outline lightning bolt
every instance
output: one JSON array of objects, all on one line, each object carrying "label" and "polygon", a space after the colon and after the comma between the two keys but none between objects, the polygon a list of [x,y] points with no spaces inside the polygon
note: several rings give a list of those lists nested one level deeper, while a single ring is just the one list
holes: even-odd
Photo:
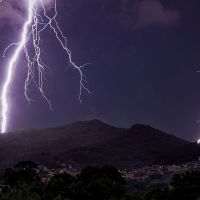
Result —
[{"label": "lightning bolt", "polygon": [[[85,85],[86,81],[87,81],[81,69],[89,63],[79,66],[73,61],[71,51],[68,47],[67,40],[58,23],[57,18],[58,13],[57,10],[57,4],[56,0],[54,0],[54,15],[50,17],[44,4],[43,0],[28,0],[28,9],[27,11],[28,15],[23,27],[20,40],[16,43],[12,43],[6,48],[4,52],[4,56],[9,48],[15,46],[16,48],[14,52],[9,61],[6,74],[6,78],[4,82],[1,97],[1,103],[2,109],[1,113],[2,117],[1,128],[1,132],[4,133],[7,131],[7,126],[9,107],[9,95],[8,95],[17,63],[22,52],[24,52],[27,61],[28,71],[24,86],[24,95],[28,102],[32,101],[29,96],[29,90],[28,90],[30,83],[34,83],[43,97],[49,105],[50,109],[52,109],[51,102],[45,94],[43,87],[44,83],[45,70],[46,66],[42,61],[40,44],[41,42],[41,33],[48,29],[48,28],[52,30],[55,36],[61,47],[64,51],[68,57],[69,63],[72,67],[76,69],[80,76],[79,99],[81,103],[81,98],[82,90],[86,90],[89,94],[90,92]],[[34,52],[33,56],[30,55],[27,46],[31,41]],[[4,1],[0,0],[0,3]]]}]

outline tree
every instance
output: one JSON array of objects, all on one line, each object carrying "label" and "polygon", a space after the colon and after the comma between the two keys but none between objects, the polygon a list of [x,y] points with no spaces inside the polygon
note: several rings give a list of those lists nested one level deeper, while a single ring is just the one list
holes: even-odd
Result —
[{"label": "tree", "polygon": [[31,191],[31,189],[26,185],[22,185],[12,188],[6,192],[4,193],[0,193],[0,200],[41,200],[41,197],[37,194]]},{"label": "tree", "polygon": [[88,200],[106,200],[110,199],[115,200],[121,200],[126,193],[126,182],[116,168],[109,166],[105,166],[103,167],[87,167],[83,169],[82,170],[80,174],[77,178],[77,183],[75,187],[75,195],[74,199],[79,200],[77,199]]},{"label": "tree", "polygon": [[170,194],[169,188],[167,187],[165,187],[161,188],[163,187],[159,187],[151,191],[146,194],[144,199],[147,200],[169,200]]},{"label": "tree", "polygon": [[198,200],[196,199],[200,198],[200,171],[187,171],[187,172],[180,174],[178,174],[174,175],[172,180],[168,187],[159,187],[156,189],[152,190],[145,195],[145,200],[180,200],[178,199],[185,200]]},{"label": "tree", "polygon": [[123,199],[128,200],[142,200],[142,199],[139,194],[131,193],[124,196],[126,197]]},{"label": "tree", "polygon": [[199,198],[200,198],[200,171],[190,171],[180,174],[174,176],[171,185],[171,197],[169,197],[173,200],[177,199],[186,200],[195,200]]},{"label": "tree", "polygon": [[75,183],[75,178],[70,175],[66,173],[61,173],[63,174],[57,174],[52,177],[49,181],[46,190],[46,196],[49,196],[49,198],[58,199],[64,199],[71,198],[73,195],[73,187]]},{"label": "tree", "polygon": [[3,176],[3,180],[4,184],[8,185],[13,186],[20,184],[30,184],[35,182],[39,182],[40,180],[39,175],[37,171],[37,165],[32,161],[22,161],[24,162],[20,162],[13,167],[15,168],[7,168]]}]

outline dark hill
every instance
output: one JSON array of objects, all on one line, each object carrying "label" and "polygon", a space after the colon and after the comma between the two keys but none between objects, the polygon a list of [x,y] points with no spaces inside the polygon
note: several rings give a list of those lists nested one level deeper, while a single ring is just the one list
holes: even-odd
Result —
[{"label": "dark hill", "polygon": [[180,147],[171,148],[166,152],[165,152],[159,157],[154,161],[155,163],[166,164],[175,164],[173,163],[179,164],[196,160],[199,158],[200,154],[200,145],[196,143],[191,143],[184,145]]},{"label": "dark hill", "polygon": [[164,154],[167,154],[168,150],[172,151],[174,149],[181,148],[190,143],[171,135],[167,134],[163,132],[148,126],[138,124],[128,129],[121,135],[119,135],[109,140],[99,144],[94,144],[87,147],[80,148],[78,149],[74,149],[67,153],[62,155],[61,157],[65,157],[65,159],[74,160],[75,163],[79,163],[80,165],[103,164],[108,164],[116,166],[122,168],[129,168],[151,164],[159,163],[160,162],[159,158]]},{"label": "dark hill", "polygon": [[17,161],[21,159],[30,159],[35,157],[40,158],[42,154],[42,161],[54,159],[54,157],[61,153],[69,151],[70,149],[74,149],[87,146],[92,144],[106,142],[106,141],[123,133],[126,129],[117,128],[106,124],[98,120],[91,120],[93,121],[78,122],[64,126],[39,130],[34,129],[19,131],[14,133],[10,133],[2,135],[0,135],[0,168],[12,164]]},{"label": "dark hill", "polygon": [[117,167],[128,168],[150,164],[182,161],[186,161],[197,158],[199,146],[194,147],[194,144],[188,142],[148,126],[137,124],[128,129],[123,129],[114,127],[97,120],[91,120],[93,121],[79,122],[64,126],[40,130],[25,130],[6,134],[0,136],[0,168],[11,165],[20,160],[31,159],[46,165],[47,164],[62,163],[60,162],[71,163],[77,167],[81,167],[87,165],[106,164],[110,164]]}]

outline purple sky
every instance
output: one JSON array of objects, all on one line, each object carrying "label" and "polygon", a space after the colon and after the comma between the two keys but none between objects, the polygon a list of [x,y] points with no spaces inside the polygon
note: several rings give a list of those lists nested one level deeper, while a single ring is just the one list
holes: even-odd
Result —
[{"label": "purple sky", "polygon": [[[199,0],[144,0],[59,0],[58,4],[59,14],[59,22],[68,39],[68,43],[73,53],[74,60],[79,64],[87,62],[93,63],[84,70],[88,80],[88,87],[92,92],[92,94],[83,93],[83,104],[80,104],[78,97],[79,78],[77,72],[72,68],[67,68],[68,61],[51,32],[43,33],[43,59],[49,67],[46,72],[45,88],[47,96],[51,99],[54,111],[50,111],[48,105],[36,90],[32,87],[32,97],[36,100],[28,106],[23,94],[23,86],[27,69],[23,54],[17,66],[10,94],[12,105],[10,115],[9,130],[14,130],[22,128],[34,128],[55,126],[81,120],[97,118],[120,127],[128,127],[135,123],[141,123],[148,124],[183,138],[195,140],[200,136],[200,124],[195,123],[200,119],[200,74],[195,72],[200,68],[200,4]],[[24,18],[24,6],[21,0],[5,0],[5,4],[0,5],[0,49],[1,53],[10,42],[17,41]],[[0,60],[0,84],[4,79],[4,72],[8,58]]]}]

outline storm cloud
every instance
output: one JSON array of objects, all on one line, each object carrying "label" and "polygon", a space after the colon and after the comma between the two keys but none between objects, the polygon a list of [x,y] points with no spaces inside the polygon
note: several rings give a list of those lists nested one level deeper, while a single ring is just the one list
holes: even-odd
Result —
[{"label": "storm cloud", "polygon": [[[28,1],[26,0],[4,0],[1,2],[0,0],[0,26],[4,26],[5,25],[14,27],[20,25],[24,22],[26,14],[26,9],[28,5],[27,4]],[[43,0],[45,6],[50,5],[51,5],[52,1],[53,0]]]},{"label": "storm cloud", "polygon": [[0,5],[0,26],[8,25],[12,25],[13,26],[18,25],[22,23],[24,19],[24,11],[23,13],[24,7],[24,1],[22,0],[14,1],[16,0],[4,0]]},{"label": "storm cloud", "polygon": [[122,6],[121,15],[122,24],[130,27],[130,26],[134,29],[139,29],[148,26],[152,25],[167,26],[171,26],[179,22],[181,16],[179,11],[170,9],[165,7],[161,2],[160,0],[138,0],[134,1],[126,0],[122,0],[121,2]]}]

